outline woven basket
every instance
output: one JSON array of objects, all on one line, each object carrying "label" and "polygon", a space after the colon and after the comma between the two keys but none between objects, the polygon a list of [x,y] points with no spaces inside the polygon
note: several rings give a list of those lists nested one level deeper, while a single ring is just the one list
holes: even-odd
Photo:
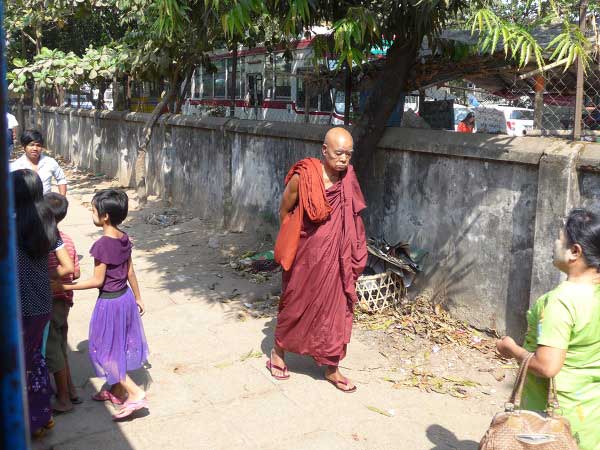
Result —
[{"label": "woven basket", "polygon": [[364,276],[359,277],[356,283],[356,290],[359,301],[358,306],[362,311],[370,313],[377,313],[382,312],[389,308],[395,308],[399,306],[406,293],[406,289],[400,276],[390,271],[374,275]]}]

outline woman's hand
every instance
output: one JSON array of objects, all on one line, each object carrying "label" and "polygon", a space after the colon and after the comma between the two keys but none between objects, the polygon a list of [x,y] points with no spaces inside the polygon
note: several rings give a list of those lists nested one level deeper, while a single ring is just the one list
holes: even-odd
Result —
[{"label": "woman's hand", "polygon": [[496,341],[496,349],[499,354],[504,358],[508,359],[515,358],[515,349],[519,347],[514,340],[514,339],[509,336],[504,336],[504,337]]},{"label": "woman's hand", "polygon": [[140,298],[140,300],[136,300],[136,302],[140,316],[143,316],[145,312],[145,307],[143,302]]}]

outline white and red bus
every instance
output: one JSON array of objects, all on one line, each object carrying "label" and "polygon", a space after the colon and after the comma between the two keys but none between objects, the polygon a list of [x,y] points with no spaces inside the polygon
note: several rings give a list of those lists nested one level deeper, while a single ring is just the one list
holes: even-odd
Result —
[{"label": "white and red bus", "polygon": [[[312,39],[303,39],[296,43],[290,60],[285,60],[283,50],[270,53],[263,47],[238,50],[235,104],[235,118],[293,122],[305,122],[305,91],[302,73],[313,71],[313,51],[311,47]],[[211,61],[217,68],[217,73],[209,73],[201,66],[195,71],[190,88],[191,95],[187,98],[183,107],[183,113],[189,115],[219,115],[228,116],[231,105],[232,73],[232,52],[215,52],[211,57]],[[343,123],[344,109],[344,92],[331,90],[310,97],[309,123],[334,124]],[[334,67],[335,61],[325,60],[321,63]]]}]

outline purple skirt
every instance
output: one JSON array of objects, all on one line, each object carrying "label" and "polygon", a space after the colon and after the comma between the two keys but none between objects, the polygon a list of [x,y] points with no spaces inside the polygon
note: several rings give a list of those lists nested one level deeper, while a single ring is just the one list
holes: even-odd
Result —
[{"label": "purple skirt", "polygon": [[45,426],[51,420],[51,408],[50,403],[52,391],[46,364],[41,352],[44,330],[46,325],[50,319],[50,314],[35,316],[24,316],[22,317],[27,389],[27,395],[30,425],[30,431],[34,432]]},{"label": "purple skirt", "polygon": [[89,355],[97,376],[105,378],[108,384],[112,385],[124,380],[127,372],[142,367],[146,361],[149,353],[142,323],[134,296],[130,288],[126,293],[117,298],[111,299],[98,298],[91,319],[89,331]]}]

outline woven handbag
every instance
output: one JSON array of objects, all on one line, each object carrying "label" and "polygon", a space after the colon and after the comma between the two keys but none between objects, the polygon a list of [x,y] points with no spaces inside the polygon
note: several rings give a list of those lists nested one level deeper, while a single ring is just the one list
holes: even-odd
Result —
[{"label": "woven handbag", "polygon": [[534,354],[530,354],[521,364],[509,402],[505,404],[505,411],[495,415],[485,435],[480,442],[479,450],[577,450],[578,446],[575,439],[572,435],[569,420],[555,413],[559,408],[554,377],[549,380],[547,408],[544,412],[524,410],[520,409],[522,393],[526,378],[530,360]]}]

